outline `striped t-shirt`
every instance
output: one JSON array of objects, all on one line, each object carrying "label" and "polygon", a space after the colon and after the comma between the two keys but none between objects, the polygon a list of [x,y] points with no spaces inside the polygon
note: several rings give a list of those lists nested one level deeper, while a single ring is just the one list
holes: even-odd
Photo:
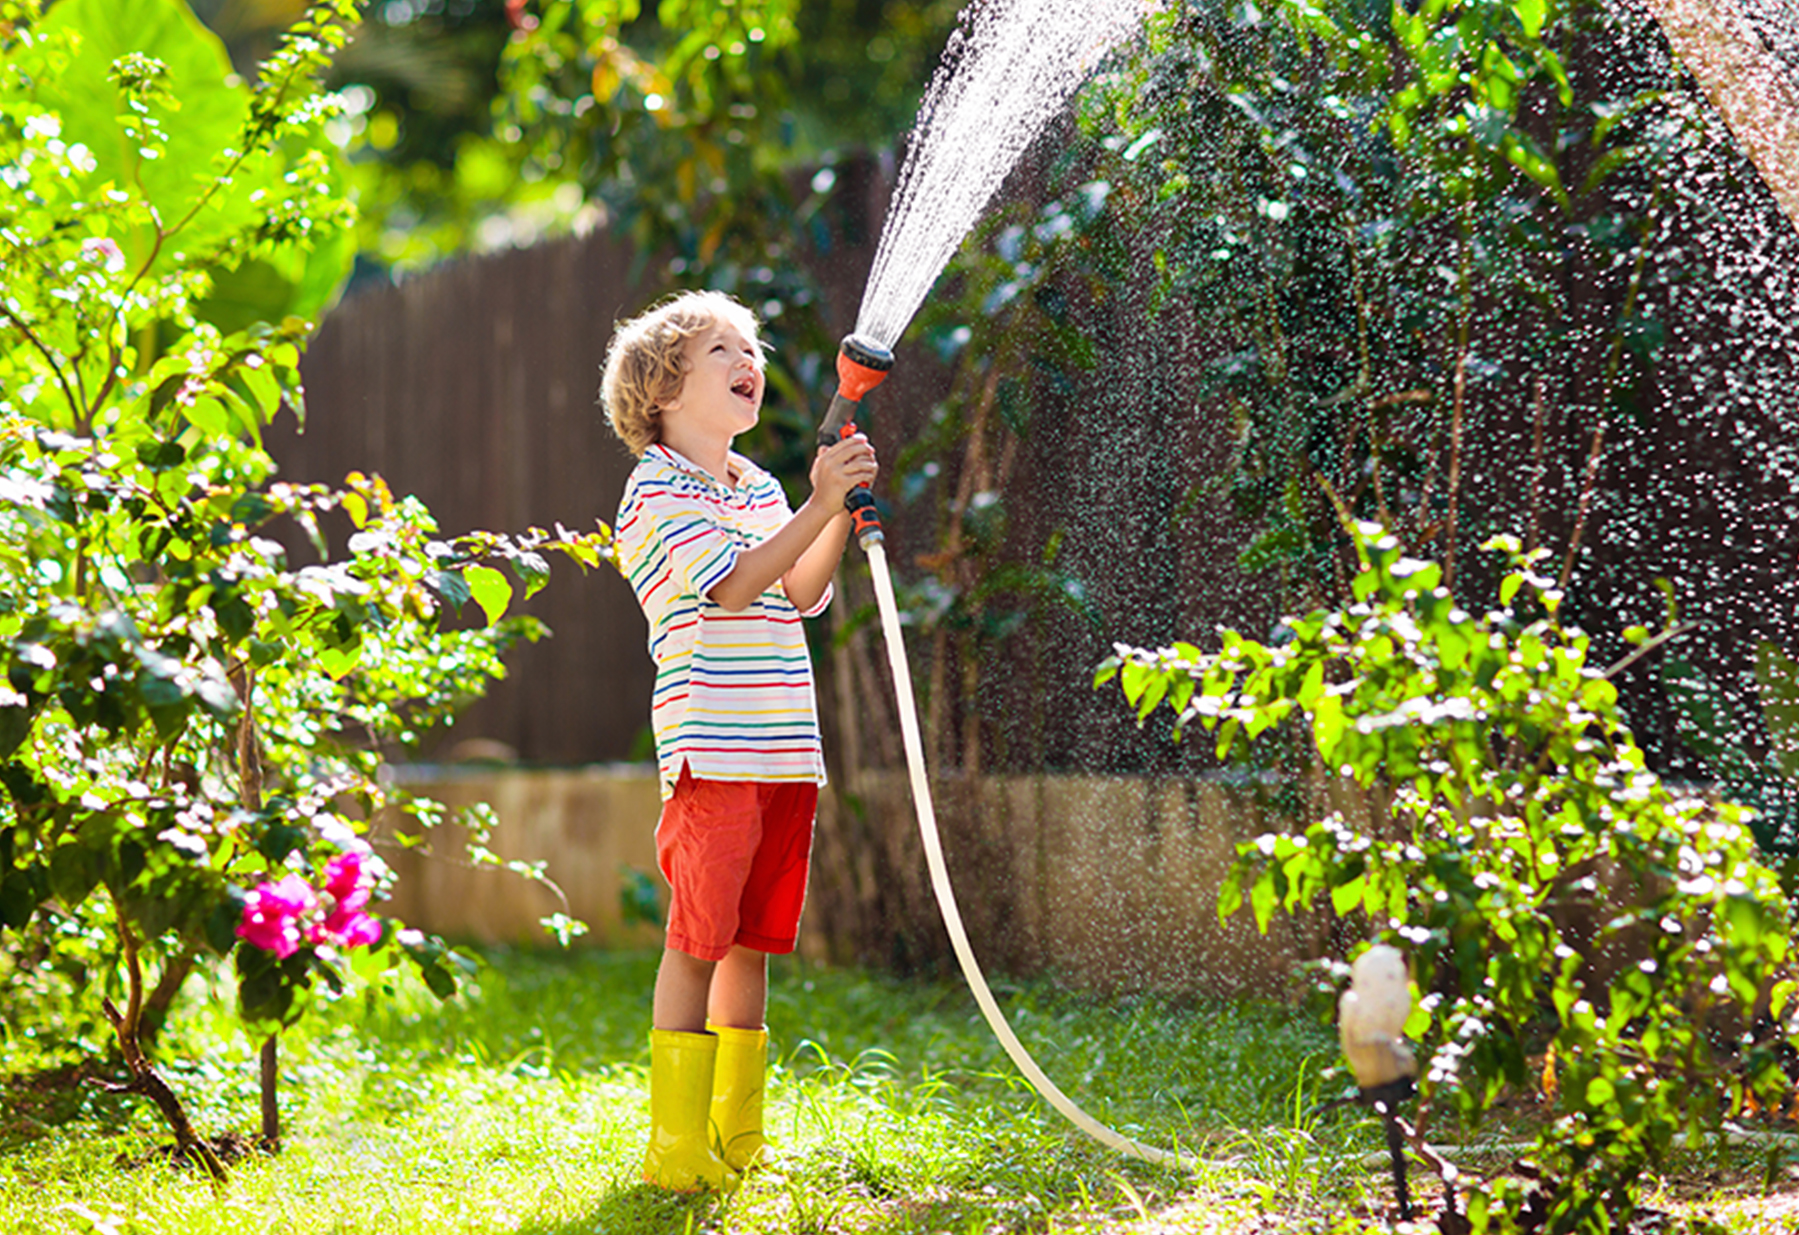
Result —
[{"label": "striped t-shirt", "polygon": [[729,460],[740,482],[733,488],[659,442],[646,451],[628,479],[615,527],[617,558],[649,621],[648,647],[657,670],[651,712],[663,799],[669,798],[684,766],[700,779],[750,781],[826,781],[811,669],[801,618],[821,613],[831,599],[830,587],[815,607],[802,614],[787,597],[779,580],[741,612],[729,612],[705,596],[735,568],[738,553],[767,539],[792,517],[778,481],[734,451]]}]

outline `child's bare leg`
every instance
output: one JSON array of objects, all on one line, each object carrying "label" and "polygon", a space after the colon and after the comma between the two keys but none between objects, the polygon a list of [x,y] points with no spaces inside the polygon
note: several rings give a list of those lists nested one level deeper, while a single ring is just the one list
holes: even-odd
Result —
[{"label": "child's bare leg", "polygon": [[652,1016],[655,1029],[703,1033],[708,1012],[708,995],[719,963],[703,960],[672,948],[665,948],[655,983]]},{"label": "child's bare leg", "polygon": [[713,1024],[746,1029],[762,1029],[765,1020],[767,993],[767,954],[739,945],[734,945],[712,973],[708,1006],[709,1018]]}]

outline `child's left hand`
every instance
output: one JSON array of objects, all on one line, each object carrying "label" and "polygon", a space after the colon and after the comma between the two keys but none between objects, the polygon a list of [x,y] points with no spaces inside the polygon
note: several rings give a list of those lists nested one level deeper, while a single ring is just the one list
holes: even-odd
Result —
[{"label": "child's left hand", "polygon": [[873,446],[863,434],[858,433],[820,449],[811,468],[810,477],[815,496],[833,508],[841,507],[849,492],[859,486],[872,485],[878,474],[878,467]]}]

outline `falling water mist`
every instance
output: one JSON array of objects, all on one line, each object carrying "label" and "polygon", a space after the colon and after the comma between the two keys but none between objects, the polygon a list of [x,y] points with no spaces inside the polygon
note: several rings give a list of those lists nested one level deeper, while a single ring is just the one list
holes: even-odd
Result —
[{"label": "falling water mist", "polygon": [[[1688,656],[1750,705],[1756,696],[1735,649],[1765,638],[1795,648],[1793,553],[1799,530],[1799,241],[1679,69],[1639,0],[1615,0],[1581,69],[1586,96],[1606,105],[1641,94],[1654,100],[1636,122],[1657,159],[1594,199],[1608,213],[1568,228],[1569,244],[1549,252],[1544,313],[1516,316],[1517,300],[1471,302],[1470,432],[1463,484],[1495,527],[1526,528],[1536,503],[1584,512],[1592,476],[1589,539],[1570,557],[1573,595],[1604,644],[1624,621],[1654,623],[1665,610],[1663,580],[1707,633]],[[1169,199],[1168,212],[1197,237],[1195,268],[1217,257],[1218,278],[1191,280],[1156,319],[1160,275],[1142,267],[1110,285],[1104,303],[1074,305],[1070,322],[1104,354],[1103,374],[1031,410],[1031,437],[1016,443],[1023,475],[1054,476],[1031,493],[1033,520],[1063,543],[1061,567],[1083,581],[1113,636],[1144,641],[1272,618],[1275,600],[1251,592],[1238,565],[1259,529],[1199,482],[1217,479],[1237,426],[1205,384],[1221,359],[1255,353],[1227,329],[1255,254],[1297,247],[1297,223],[1336,185],[1354,205],[1352,220],[1380,214],[1352,164],[1306,163],[1286,145],[1269,178],[1246,191],[1231,181],[1225,125],[1194,126],[1193,184]],[[1096,66],[1142,22],[1143,4],[1000,0],[973,8],[925,99],[857,321],[857,331],[892,347],[1018,158]],[[1085,721],[1092,666],[1074,637],[1051,647],[1040,682],[995,661],[976,687],[1011,724],[1024,688],[1071,705],[1044,765],[1119,770],[1118,762],[1163,737],[1109,733]],[[1641,370],[1641,404],[1626,414],[1591,381],[1611,318],[1623,312],[1633,333],[1618,348],[1659,338],[1659,363]],[[931,811],[887,559],[878,547],[870,553],[919,811]],[[1394,284],[1443,266],[1441,237],[1408,246],[1378,230],[1338,230]],[[1734,0],[1798,83],[1799,19],[1778,0]],[[1035,1085],[1039,1076],[993,1010],[951,901],[941,903],[965,973],[1009,1054]],[[1477,235],[1483,242],[1509,225],[1561,218],[1553,201],[1524,189],[1497,200]],[[1269,97],[1337,100],[1339,81],[1280,81]],[[933,821],[924,836],[934,884],[944,879]],[[1607,300],[1575,286],[1581,272],[1609,278]],[[1604,227],[1639,229],[1639,249],[1624,248]],[[1549,427],[1549,454],[1531,438],[1533,418]],[[1642,727],[1659,727],[1645,688]],[[1360,139],[1320,149],[1366,154]],[[1322,373],[1332,354],[1321,346],[1308,359]],[[1189,743],[1181,768],[1207,766]],[[1171,766],[1159,746],[1147,768]],[[1420,435],[1438,423],[1417,412]]]}]

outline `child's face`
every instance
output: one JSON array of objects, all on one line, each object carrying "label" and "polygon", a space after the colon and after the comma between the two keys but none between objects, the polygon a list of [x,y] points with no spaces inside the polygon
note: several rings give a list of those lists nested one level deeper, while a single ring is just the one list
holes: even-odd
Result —
[{"label": "child's face", "polygon": [[755,426],[765,387],[762,357],[755,339],[736,323],[721,317],[686,341],[682,349],[686,371],[679,394],[662,410],[665,423],[671,418],[680,422],[685,429],[729,440]]}]

